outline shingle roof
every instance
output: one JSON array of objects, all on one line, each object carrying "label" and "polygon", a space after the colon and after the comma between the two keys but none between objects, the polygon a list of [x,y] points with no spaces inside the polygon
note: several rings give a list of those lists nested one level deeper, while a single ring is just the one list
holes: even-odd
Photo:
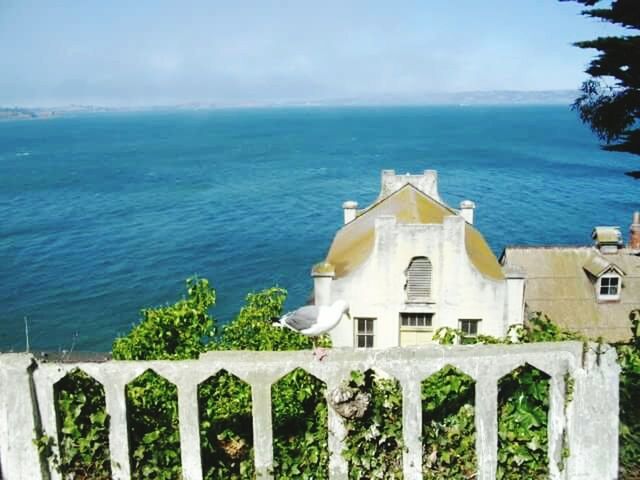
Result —
[{"label": "shingle roof", "polygon": [[[543,311],[557,324],[565,328],[580,332],[592,338],[602,336],[605,340],[614,342],[627,340],[630,336],[630,327],[629,314],[633,309],[640,308],[640,256],[632,254],[630,250],[624,248],[613,254],[602,255],[594,247],[507,247],[500,261],[505,265],[517,265],[526,271],[525,303],[529,312]],[[615,267],[623,274],[620,300],[615,302],[598,302],[593,278]]]},{"label": "shingle roof", "polygon": [[[441,224],[446,216],[457,215],[456,211],[425,194],[410,184],[406,184],[400,189],[360,212],[356,219],[345,225],[337,232],[327,256],[326,261],[334,266],[336,278],[344,276],[358,267],[367,259],[373,250],[375,231],[375,218],[382,215],[394,215],[399,224]],[[466,250],[474,266],[484,275],[495,280],[503,279],[504,275],[499,263],[483,237],[473,226],[466,224],[465,237]]]}]

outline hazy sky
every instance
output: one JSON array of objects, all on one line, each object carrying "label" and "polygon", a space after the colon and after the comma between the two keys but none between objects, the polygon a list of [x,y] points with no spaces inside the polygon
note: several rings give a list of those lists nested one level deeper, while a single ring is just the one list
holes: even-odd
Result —
[{"label": "hazy sky", "polygon": [[552,0],[399,0],[335,1],[217,0],[195,1],[41,0],[0,0],[0,105],[46,106],[73,103],[112,105],[171,104],[194,101],[243,102],[285,100],[318,100],[351,97],[368,98],[389,95],[411,97],[430,92],[575,89],[585,77],[583,70],[594,53],[570,46],[572,42],[618,31],[608,25],[579,15],[580,5]]}]

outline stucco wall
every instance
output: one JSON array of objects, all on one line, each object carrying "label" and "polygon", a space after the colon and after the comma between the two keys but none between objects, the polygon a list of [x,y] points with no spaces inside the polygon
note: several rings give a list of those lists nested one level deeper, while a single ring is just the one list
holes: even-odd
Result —
[{"label": "stucco wall", "polygon": [[[492,280],[481,274],[474,266],[468,256],[465,246],[465,220],[459,216],[446,217],[442,224],[423,224],[413,225],[397,224],[394,216],[381,216],[376,219],[375,246],[371,255],[360,267],[345,277],[331,280],[329,302],[344,298],[350,305],[350,312],[353,319],[360,317],[376,318],[374,346],[381,348],[399,346],[400,326],[399,312],[406,311],[434,313],[433,330],[445,326],[458,329],[460,319],[480,319],[479,333],[495,336],[504,336],[509,324],[522,323],[522,299],[517,297],[518,289],[511,288],[515,300],[508,298],[507,280]],[[425,255],[432,262],[432,302],[421,304],[408,304],[405,290],[406,270],[412,258]],[[330,333],[335,346],[354,346],[355,333],[354,320],[343,317],[342,322]],[[509,302],[517,305],[509,311]],[[328,297],[326,291],[321,298]]]}]

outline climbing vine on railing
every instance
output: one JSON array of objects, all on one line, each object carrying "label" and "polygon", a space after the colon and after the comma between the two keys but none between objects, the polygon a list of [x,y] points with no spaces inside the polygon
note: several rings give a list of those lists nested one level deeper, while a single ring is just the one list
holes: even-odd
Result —
[{"label": "climbing vine on railing", "polygon": [[451,366],[446,366],[438,372],[422,382],[423,438],[423,475],[425,479],[436,480],[444,478],[456,480],[465,480],[474,477],[477,470],[477,460],[475,450],[475,425],[474,420],[475,382],[469,377]]},{"label": "climbing vine on railing", "polygon": [[621,368],[620,383],[620,456],[621,478],[632,480],[640,480],[640,411],[638,407],[640,403],[640,310],[634,310],[629,317],[632,327],[633,338],[631,343],[618,347],[618,359]]},{"label": "climbing vine on railing", "polygon": [[395,479],[402,479],[402,392],[398,381],[378,376],[372,369],[365,372],[356,371],[351,373],[351,379],[345,387],[357,393],[366,395],[359,398],[367,398],[363,409],[346,420],[347,433],[346,446],[343,455],[349,463],[349,478],[355,480],[366,478]]},{"label": "climbing vine on railing", "polygon": [[61,431],[60,454],[62,460],[59,465],[61,473],[66,477],[83,479],[106,480],[111,477],[108,441],[109,418],[106,413],[104,387],[80,370],[74,370],[64,377],[56,384],[55,395],[56,408],[59,413],[60,418],[59,422]]}]

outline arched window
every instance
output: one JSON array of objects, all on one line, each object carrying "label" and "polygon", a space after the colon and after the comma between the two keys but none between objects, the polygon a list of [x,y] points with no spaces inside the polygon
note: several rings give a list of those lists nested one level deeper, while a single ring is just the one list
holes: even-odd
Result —
[{"label": "arched window", "polygon": [[431,298],[432,270],[432,265],[430,261],[427,257],[414,257],[411,261],[406,271],[406,283],[405,288],[407,295],[407,301],[412,302],[416,302],[425,301]]}]

